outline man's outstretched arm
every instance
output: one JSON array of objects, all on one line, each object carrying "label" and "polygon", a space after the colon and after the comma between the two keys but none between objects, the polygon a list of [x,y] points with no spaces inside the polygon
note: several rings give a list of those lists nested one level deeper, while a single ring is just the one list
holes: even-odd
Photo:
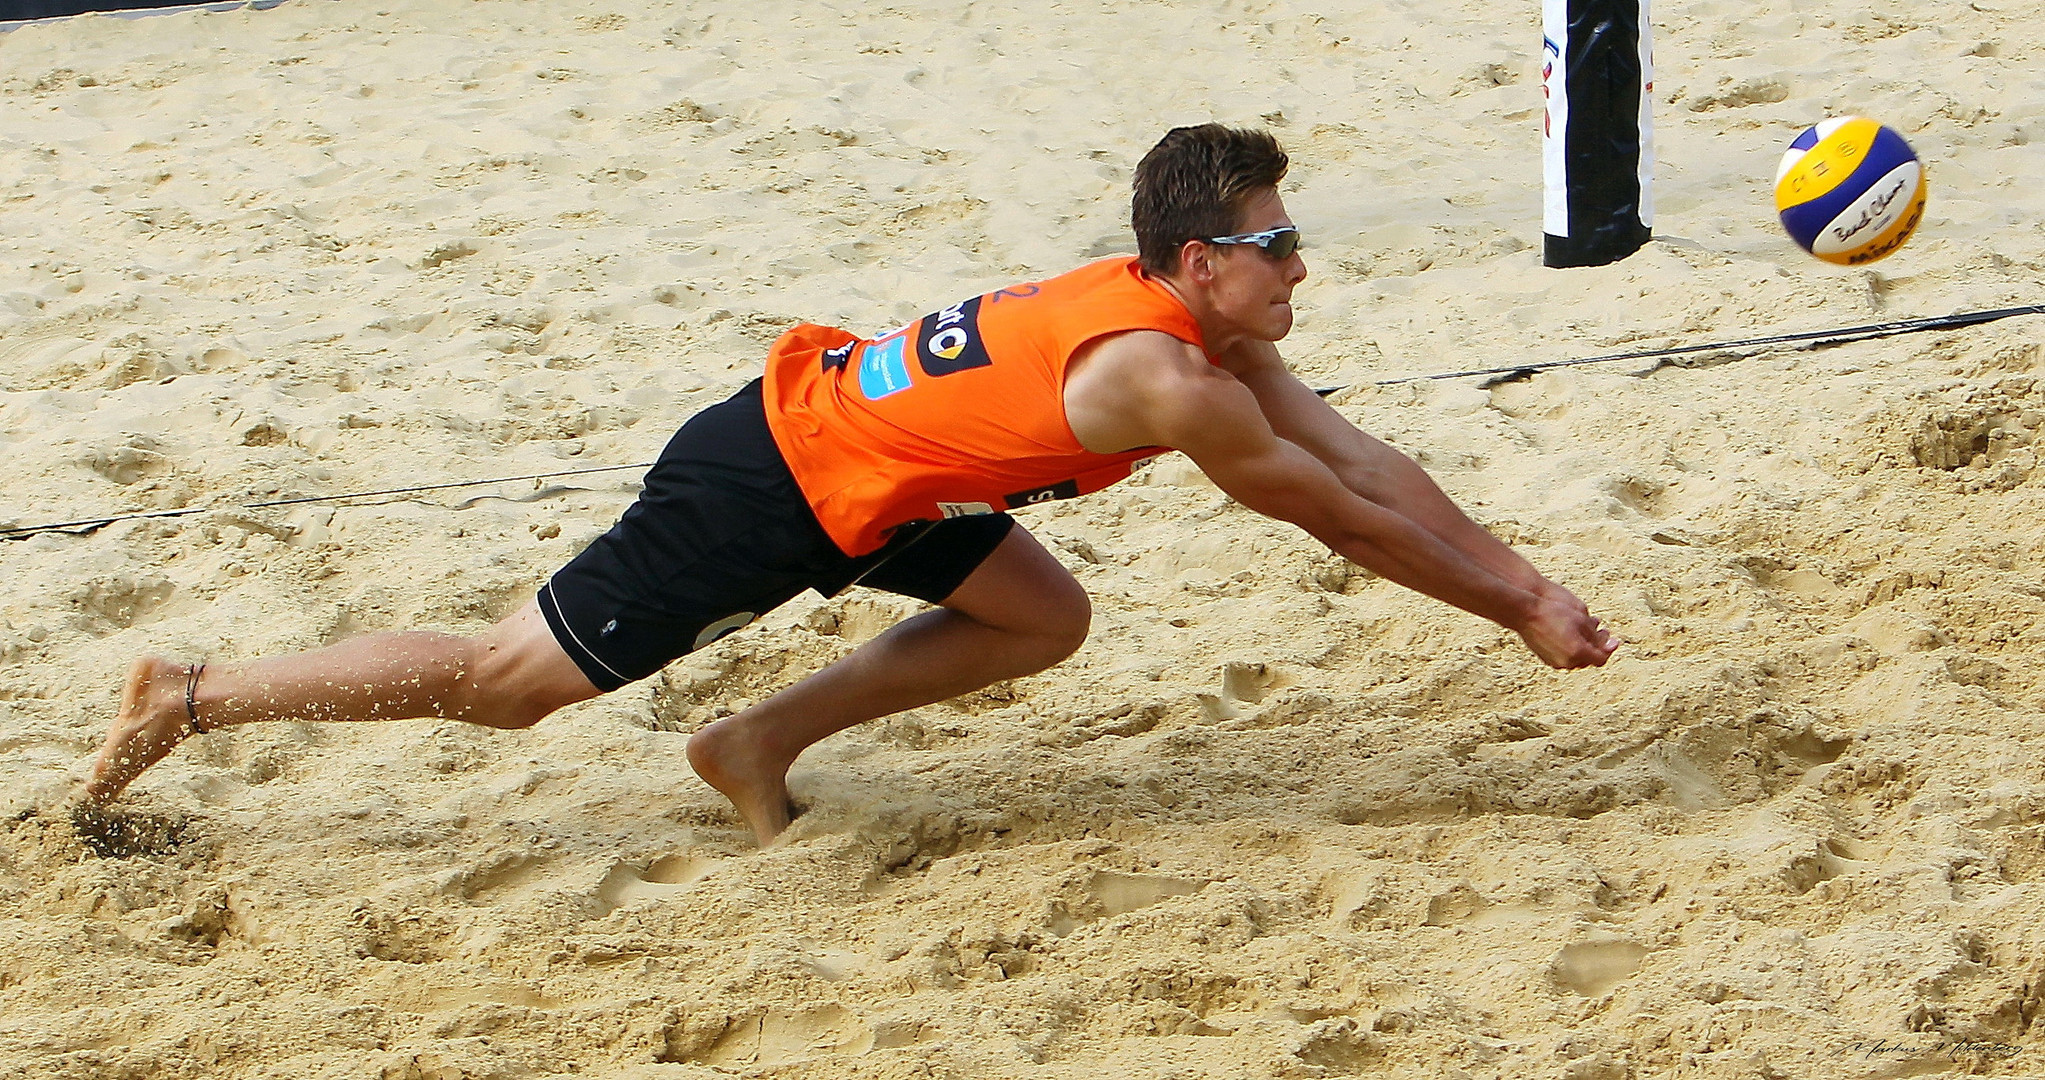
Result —
[{"label": "man's outstretched arm", "polygon": [[1194,356],[1185,364],[1154,368],[1133,392],[1140,424],[1151,442],[1184,450],[1224,491],[1252,510],[1295,523],[1337,552],[1397,583],[1492,620],[1519,633],[1532,651],[1550,666],[1570,668],[1603,664],[1618,643],[1571,596],[1525,587],[1399,512],[1354,493],[1320,458],[1274,432],[1249,387]]},{"label": "man's outstretched arm", "polygon": [[1357,428],[1287,369],[1274,346],[1265,342],[1248,342],[1235,349],[1222,365],[1251,391],[1275,433],[1321,460],[1349,490],[1416,523],[1485,568],[1529,591],[1554,595],[1580,607],[1582,601],[1547,578],[1504,543],[1469,518],[1411,458]]}]

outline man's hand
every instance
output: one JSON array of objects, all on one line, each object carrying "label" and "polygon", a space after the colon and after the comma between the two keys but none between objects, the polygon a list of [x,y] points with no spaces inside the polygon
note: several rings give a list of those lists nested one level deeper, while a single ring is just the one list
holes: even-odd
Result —
[{"label": "man's hand", "polygon": [[1544,577],[1540,579],[1539,584],[1529,590],[1546,599],[1553,600],[1584,614],[1588,614],[1588,608],[1584,601],[1567,589]]},{"label": "man's hand", "polygon": [[1590,615],[1580,600],[1558,586],[1561,597],[1545,592],[1530,621],[1516,630],[1530,650],[1547,665],[1561,670],[1604,665],[1619,644],[1618,639],[1602,627],[1598,619]]}]

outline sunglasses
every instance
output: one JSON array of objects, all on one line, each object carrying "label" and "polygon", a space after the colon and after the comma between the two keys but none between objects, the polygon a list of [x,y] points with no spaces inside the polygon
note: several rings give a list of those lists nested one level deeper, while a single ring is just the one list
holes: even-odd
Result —
[{"label": "sunglasses", "polygon": [[1300,232],[1296,226],[1286,226],[1264,231],[1203,239],[1208,243],[1226,245],[1252,245],[1258,247],[1269,257],[1275,260],[1284,260],[1296,252],[1301,244]]}]

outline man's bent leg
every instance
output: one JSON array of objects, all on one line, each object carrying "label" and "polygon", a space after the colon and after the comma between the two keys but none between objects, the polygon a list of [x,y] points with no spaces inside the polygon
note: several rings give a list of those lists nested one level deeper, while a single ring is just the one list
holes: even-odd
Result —
[{"label": "man's bent leg", "polygon": [[[313,651],[241,664],[206,665],[192,697],[198,723],[204,730],[266,720],[377,720],[440,717],[504,728],[524,728],[564,705],[596,696],[598,691],[561,649],[533,602],[475,638],[434,632],[389,632],[369,635]],[[195,732],[187,708],[188,667],[155,657],[143,657],[131,666],[119,713],[93,763],[83,798],[96,804],[110,801],[144,770]]]},{"label": "man's bent leg", "polygon": [[689,739],[688,756],[698,775],[731,800],[764,846],[782,832],[792,818],[785,774],[799,755],[821,739],[867,720],[957,696],[1001,680],[1038,672],[1069,656],[1084,640],[1092,614],[1084,590],[1054,558],[1018,525],[938,608],[907,619],[833,664],[736,715],[708,725]]}]

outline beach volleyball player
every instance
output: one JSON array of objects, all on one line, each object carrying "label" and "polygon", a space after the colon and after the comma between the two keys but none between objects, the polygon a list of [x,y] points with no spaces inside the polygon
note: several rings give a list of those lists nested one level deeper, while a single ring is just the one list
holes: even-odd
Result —
[{"label": "beach volleyball player", "polygon": [[690,737],[687,756],[701,777],[731,800],[763,845],[785,830],[792,812],[785,774],[803,749],[851,725],[1045,669],[1076,651],[1089,631],[1090,603],[1075,578],[1004,511],[1100,489],[1167,447],[1187,453],[1221,489],[1250,509],[1285,521],[1384,577],[1515,630],[1540,661],[1561,669],[1604,664],[1617,644],[1579,600],[1467,518],[1411,460],[1361,432],[1288,372],[1274,346],[1292,327],[1291,295],[1307,274],[1279,189],[1288,158],[1268,133],[1209,125],[1171,130],[1138,165],[1132,214],[1140,257],[1100,260],[1064,275],[976,296],[872,340],[820,326],[798,326],[774,344],[763,379],[687,421],[646,477],[640,500],[517,613],[475,637],[428,632],[376,633],[303,654],[209,666],[144,657],[131,668],[120,712],[92,765],[83,798],[103,804],[188,736],[264,720],[382,720],[439,717],[510,729],[641,678],[810,588],[828,596],[857,583],[934,603],[825,668]]}]

